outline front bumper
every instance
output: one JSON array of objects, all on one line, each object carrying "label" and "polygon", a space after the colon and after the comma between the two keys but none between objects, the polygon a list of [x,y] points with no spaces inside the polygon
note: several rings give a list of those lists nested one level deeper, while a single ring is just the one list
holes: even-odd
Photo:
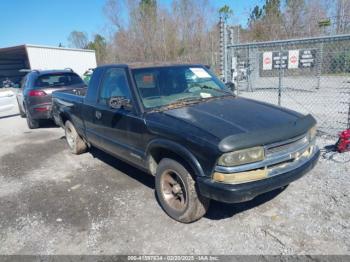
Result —
[{"label": "front bumper", "polygon": [[311,170],[316,164],[320,156],[320,152],[317,147],[315,152],[309,160],[296,168],[287,172],[261,180],[246,183],[238,184],[227,184],[213,181],[212,178],[206,177],[197,177],[197,183],[199,188],[199,192],[204,196],[208,198],[216,200],[221,202],[232,203],[236,203],[248,201],[254,198],[259,195],[287,185],[301,177]]}]

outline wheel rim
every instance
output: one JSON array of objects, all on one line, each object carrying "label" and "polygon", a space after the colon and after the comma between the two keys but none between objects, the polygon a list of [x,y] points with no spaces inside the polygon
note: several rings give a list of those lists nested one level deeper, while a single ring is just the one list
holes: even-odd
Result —
[{"label": "wheel rim", "polygon": [[161,176],[161,193],[163,197],[163,198],[169,207],[173,209],[173,210],[180,211],[180,212],[185,210],[187,205],[187,193],[184,182],[183,181],[176,171],[172,170],[165,170]]},{"label": "wheel rim", "polygon": [[66,137],[68,144],[71,148],[73,148],[75,141],[75,137],[74,137],[72,129],[69,127],[67,127],[66,130]]}]

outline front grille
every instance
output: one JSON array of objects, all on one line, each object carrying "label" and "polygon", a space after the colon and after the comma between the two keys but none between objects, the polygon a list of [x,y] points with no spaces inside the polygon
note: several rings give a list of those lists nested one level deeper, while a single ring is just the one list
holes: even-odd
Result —
[{"label": "front grille", "polygon": [[283,142],[276,144],[271,145],[266,148],[266,155],[273,155],[279,153],[293,151],[298,148],[301,148],[309,143],[307,138],[306,135],[304,136],[296,139]]}]

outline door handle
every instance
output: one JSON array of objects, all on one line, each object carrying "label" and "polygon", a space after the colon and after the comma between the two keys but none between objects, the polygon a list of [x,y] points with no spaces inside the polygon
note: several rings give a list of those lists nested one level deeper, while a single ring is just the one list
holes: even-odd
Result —
[{"label": "door handle", "polygon": [[100,111],[96,111],[95,114],[96,119],[100,120],[102,117],[102,113]]}]

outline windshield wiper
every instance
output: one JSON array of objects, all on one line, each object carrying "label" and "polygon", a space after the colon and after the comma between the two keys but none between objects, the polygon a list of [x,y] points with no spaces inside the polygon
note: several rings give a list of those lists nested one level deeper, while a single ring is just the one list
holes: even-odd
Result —
[{"label": "windshield wiper", "polygon": [[180,105],[186,105],[198,103],[204,100],[203,98],[199,97],[189,97],[185,98],[177,99],[176,101],[172,102],[167,105],[165,105],[165,107],[169,107],[170,105],[170,107]]},{"label": "windshield wiper", "polygon": [[203,101],[207,99],[192,97],[190,98],[182,98],[168,104],[160,106],[150,111],[154,112],[157,111],[170,110],[168,109],[178,108],[183,106],[190,105],[202,102]]},{"label": "windshield wiper", "polygon": [[232,92],[221,89],[215,88],[210,86],[204,85],[200,86],[199,87],[199,88],[204,89],[208,89],[217,91],[221,93],[224,93],[229,95],[233,95]]},{"label": "windshield wiper", "polygon": [[[152,112],[159,111],[168,110],[181,107],[183,106],[196,104],[214,99],[221,99],[227,96],[212,96],[210,97],[205,97],[207,98],[199,97],[193,97],[181,98],[175,101],[165,105],[160,106],[151,110]],[[232,94],[226,91],[222,90],[221,91],[231,96]],[[210,86],[209,89],[211,89]]]}]

